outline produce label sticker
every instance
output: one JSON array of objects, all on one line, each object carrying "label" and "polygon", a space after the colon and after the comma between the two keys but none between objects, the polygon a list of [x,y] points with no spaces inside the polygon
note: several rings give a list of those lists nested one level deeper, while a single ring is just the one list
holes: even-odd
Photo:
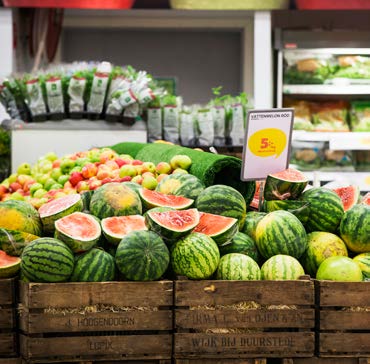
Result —
[{"label": "produce label sticker", "polygon": [[282,109],[258,110],[252,110],[248,112],[243,150],[243,162],[241,176],[241,180],[245,181],[256,180],[262,180],[266,178],[268,174],[278,172],[288,168],[294,113],[294,109]]}]

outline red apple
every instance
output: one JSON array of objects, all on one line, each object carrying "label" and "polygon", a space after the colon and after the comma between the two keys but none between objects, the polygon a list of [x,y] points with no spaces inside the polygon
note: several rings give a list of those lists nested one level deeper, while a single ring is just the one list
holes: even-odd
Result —
[{"label": "red apple", "polygon": [[125,176],[125,177],[120,178],[120,182],[130,182],[132,179],[133,178],[129,176]]},{"label": "red apple", "polygon": [[141,165],[144,163],[142,161],[138,160],[133,160],[131,164],[134,165]]},{"label": "red apple", "polygon": [[133,182],[137,183],[141,185],[143,180],[143,177],[139,175],[137,176],[136,176],[132,178],[132,182]]},{"label": "red apple", "polygon": [[76,191],[80,193],[81,191],[90,190],[89,185],[87,181],[81,180],[83,181],[78,182],[78,184],[76,186]]},{"label": "red apple", "polygon": [[115,161],[113,160],[109,160],[105,162],[105,165],[109,167],[112,171],[113,170],[119,169],[119,167]]},{"label": "red apple", "polygon": [[157,176],[157,182],[160,183],[164,178],[168,176],[168,174],[161,174]]},{"label": "red apple", "polygon": [[61,160],[59,159],[56,160],[52,162],[52,166],[53,170],[55,168],[59,168],[61,163]]},{"label": "red apple", "polygon": [[104,178],[102,181],[102,184],[104,184],[112,182],[112,179],[110,177],[106,177],[108,178]]},{"label": "red apple", "polygon": [[120,158],[116,158],[115,161],[119,168],[123,166],[124,165],[131,164],[131,161],[129,160],[124,160]]},{"label": "red apple", "polygon": [[9,191],[8,188],[3,185],[0,185],[0,198],[1,198]]},{"label": "red apple", "polygon": [[166,162],[161,162],[157,164],[156,169],[157,173],[160,174],[170,174],[172,170],[172,168],[170,164]]},{"label": "red apple", "polygon": [[18,182],[12,182],[9,187],[9,190],[12,192],[14,192],[22,188],[22,185]]},{"label": "red apple", "polygon": [[84,178],[81,172],[78,172],[76,171],[72,173],[69,179],[69,181],[73,187],[77,185],[80,182],[84,180]]},{"label": "red apple", "polygon": [[91,163],[88,163],[83,166],[81,171],[82,175],[85,179],[88,179],[94,176],[96,176],[97,172],[98,172],[98,168],[95,164]]},{"label": "red apple", "polygon": [[148,171],[150,172],[144,172],[142,175],[143,178],[150,177],[155,178],[155,176],[152,172]]},{"label": "red apple", "polygon": [[102,181],[97,179],[93,180],[88,181],[88,183],[90,190],[94,190],[101,186],[102,185]]},{"label": "red apple", "polygon": [[109,178],[110,176],[110,171],[107,169],[103,169],[99,168],[99,169],[96,176],[98,180],[104,180],[105,178]]},{"label": "red apple", "polygon": [[117,156],[117,154],[112,150],[106,150],[102,152],[101,153],[99,158],[100,160],[100,162],[105,163],[106,161],[115,159]]}]

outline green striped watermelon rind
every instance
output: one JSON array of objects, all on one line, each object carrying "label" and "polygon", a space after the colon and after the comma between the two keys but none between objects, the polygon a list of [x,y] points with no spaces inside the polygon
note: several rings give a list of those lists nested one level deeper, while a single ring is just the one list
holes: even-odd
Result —
[{"label": "green striped watermelon rind", "polygon": [[176,242],[171,251],[171,263],[174,273],[180,276],[185,276],[191,279],[206,279],[211,277],[218,267],[220,256],[219,250],[217,244],[207,235],[199,233],[191,233],[182,239]]},{"label": "green striped watermelon rind", "polygon": [[118,246],[115,257],[116,265],[126,280],[137,281],[152,281],[157,280],[163,276],[167,269],[170,261],[170,255],[167,247],[159,235],[151,231],[133,231],[124,237]]},{"label": "green striped watermelon rind", "polygon": [[20,269],[21,261],[22,260],[18,257],[8,256],[5,252],[0,250],[0,279],[12,278],[12,277],[16,276]]},{"label": "green striped watermelon rind", "polygon": [[339,229],[341,238],[342,238],[347,246],[352,252],[359,253],[370,252],[370,206],[361,204],[358,204],[349,210],[345,212],[341,221]]},{"label": "green striped watermelon rind", "polygon": [[205,234],[209,236],[220,246],[226,244],[231,241],[231,240],[238,231],[238,221],[237,219],[208,213],[200,212],[200,217],[199,222],[195,228],[194,228],[193,232],[199,232]]},{"label": "green striped watermelon rind", "polygon": [[[44,235],[53,235],[55,231],[55,221],[63,217],[71,214],[75,212],[80,212],[83,210],[84,206],[83,200],[80,194],[72,194],[51,201],[47,203],[40,207],[39,212],[40,216],[43,226]],[[57,212],[53,212],[51,213],[47,211],[51,206],[51,208],[55,205],[61,205]]]},{"label": "green striped watermelon rind", "polygon": [[307,177],[301,172],[292,168],[288,168],[287,170],[272,174],[269,174],[266,179],[264,189],[264,200],[285,200],[289,199],[294,200],[300,197],[301,193],[303,192],[306,187],[308,183]]},{"label": "green striped watermelon rind", "polygon": [[363,274],[364,280],[370,280],[370,252],[366,252],[357,255],[353,258],[353,262],[354,261],[360,266],[360,270],[361,268]]},{"label": "green striped watermelon rind", "polygon": [[28,278],[31,282],[46,283],[67,282],[73,272],[74,264],[74,258],[73,253],[67,245],[61,241],[53,238],[38,238],[24,248],[21,258],[21,270],[27,279]]},{"label": "green striped watermelon rind", "polygon": [[6,229],[4,228],[0,228],[0,249],[4,251],[8,254],[12,256],[20,256],[25,246],[34,240],[40,238],[38,236],[24,232]]},{"label": "green striped watermelon rind", "polygon": [[225,255],[221,257],[216,273],[216,280],[261,280],[261,272],[259,267],[257,263],[250,257],[246,255],[237,253],[231,253]]},{"label": "green striped watermelon rind", "polygon": [[307,190],[302,194],[301,199],[303,201],[309,202],[309,217],[305,225],[307,232],[320,231],[335,233],[340,223],[344,213],[343,205],[339,196],[327,188],[318,187]]},{"label": "green striped watermelon rind", "polygon": [[279,210],[283,210],[293,213],[304,225],[308,221],[309,215],[309,209],[310,203],[305,201],[297,200],[265,200],[263,204],[264,211],[268,213]]},{"label": "green striped watermelon rind", "polygon": [[307,235],[304,227],[297,217],[288,211],[278,210],[268,214],[259,221],[256,231],[256,244],[259,251],[264,258],[267,259],[275,255],[289,255],[299,259],[303,254],[307,247]]},{"label": "green striped watermelon rind", "polygon": [[171,194],[175,195],[182,196],[195,200],[199,195],[205,188],[204,184],[195,176],[190,174],[171,174],[162,179],[156,188],[156,191],[166,194]]},{"label": "green striped watermelon rind", "polygon": [[223,185],[214,185],[207,188],[201,192],[196,201],[196,206],[199,211],[223,216],[235,218],[239,221],[239,230],[243,227],[246,215],[246,203],[244,197],[235,189],[229,186]]},{"label": "green striped watermelon rind", "polygon": [[150,209],[158,207],[170,207],[177,210],[182,210],[190,208],[193,204],[195,200],[181,196],[169,195],[143,188],[139,192],[140,197],[145,208]]},{"label": "green striped watermelon rind", "polygon": [[271,257],[262,265],[261,270],[261,278],[264,280],[297,280],[301,276],[305,274],[303,267],[297,259],[288,255],[283,255],[279,254]]},{"label": "green striped watermelon rind", "polygon": [[87,252],[80,255],[75,259],[75,263],[73,272],[70,281],[75,282],[100,282],[113,281],[115,277],[115,262],[113,256],[103,250],[96,248],[92,248]]},{"label": "green striped watermelon rind", "polygon": [[[63,242],[75,253],[79,253],[87,251],[94,247],[100,239],[102,233],[100,223],[96,217],[89,214],[84,213],[80,212],[75,212],[60,219],[55,222],[55,238]],[[72,223],[71,219],[75,218],[78,219],[74,225],[78,228],[81,224],[81,218],[87,220],[90,224],[92,223],[95,227],[95,231],[89,230],[90,235],[84,238],[75,236],[73,236],[73,232],[68,233],[61,228],[67,219],[70,225]]]},{"label": "green striped watermelon rind", "polygon": [[243,227],[240,231],[251,237],[255,242],[256,238],[256,237],[255,233],[258,222],[268,213],[263,212],[252,211],[248,212],[247,212],[245,220]]}]

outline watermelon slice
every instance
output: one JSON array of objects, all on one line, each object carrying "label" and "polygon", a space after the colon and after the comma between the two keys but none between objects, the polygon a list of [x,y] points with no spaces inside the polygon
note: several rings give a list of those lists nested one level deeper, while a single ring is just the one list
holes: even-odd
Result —
[{"label": "watermelon slice", "polygon": [[301,172],[293,168],[289,168],[285,170],[277,173],[268,175],[266,179],[264,190],[264,200],[276,200],[297,199],[306,187],[308,183],[307,177]]},{"label": "watermelon slice", "polygon": [[370,192],[369,192],[362,198],[361,203],[361,204],[370,205]]},{"label": "watermelon slice", "polygon": [[102,230],[105,237],[111,244],[118,245],[122,238],[132,231],[147,230],[145,223],[145,218],[140,215],[131,215],[129,216],[122,216],[112,217],[106,218],[101,221]]},{"label": "watermelon slice", "polygon": [[80,194],[71,194],[51,201],[41,206],[38,211],[43,225],[44,234],[49,235],[53,235],[55,229],[54,225],[55,221],[74,212],[83,210],[84,204]]},{"label": "watermelon slice", "polygon": [[197,232],[202,233],[209,236],[220,246],[227,243],[232,240],[234,236],[238,231],[238,221],[237,219],[213,214],[200,212],[200,218],[199,223],[192,232]]},{"label": "watermelon slice", "polygon": [[360,194],[359,187],[354,185],[348,185],[350,186],[346,186],[332,189],[341,199],[343,204],[344,210],[345,211],[349,210],[351,208],[356,204],[358,203]]},{"label": "watermelon slice", "polygon": [[200,218],[199,213],[197,209],[193,208],[194,209],[182,210],[173,210],[161,212],[155,212],[149,211],[146,215],[146,224],[148,225],[149,229],[154,231],[158,234],[164,239],[168,242],[172,242],[177,240],[188,233],[192,230],[198,225]]},{"label": "watermelon slice", "polygon": [[19,257],[14,257],[7,255],[4,251],[0,250],[0,278],[10,278],[15,276],[18,272],[20,268],[21,260]]},{"label": "watermelon slice", "polygon": [[187,209],[193,204],[194,200],[181,196],[169,195],[147,189],[143,188],[138,191],[145,207],[148,209],[155,207],[171,207],[177,210]]},{"label": "watermelon slice", "polygon": [[101,229],[100,224],[96,217],[85,213],[75,212],[60,219],[55,222],[55,237],[68,245],[74,253],[78,253],[86,251],[95,246],[101,235]]}]

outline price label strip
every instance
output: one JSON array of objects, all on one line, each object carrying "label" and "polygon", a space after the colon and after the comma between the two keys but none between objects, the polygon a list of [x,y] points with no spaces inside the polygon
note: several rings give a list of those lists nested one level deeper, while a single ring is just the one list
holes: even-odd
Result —
[{"label": "price label strip", "polygon": [[266,178],[268,174],[275,173],[286,169],[289,165],[290,149],[294,116],[294,109],[271,109],[269,110],[252,110],[248,112],[243,150],[243,161],[241,175],[241,180],[245,181],[256,180],[262,180]]}]

